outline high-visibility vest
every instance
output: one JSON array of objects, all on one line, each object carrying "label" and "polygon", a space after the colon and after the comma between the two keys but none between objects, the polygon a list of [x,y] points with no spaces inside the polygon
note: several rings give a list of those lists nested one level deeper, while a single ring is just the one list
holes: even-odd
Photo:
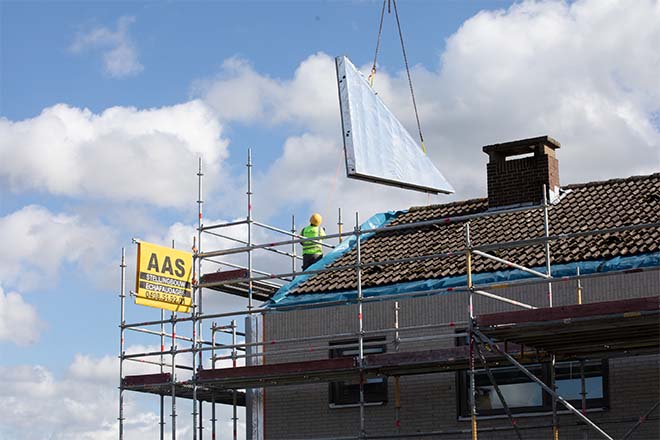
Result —
[{"label": "high-visibility vest", "polygon": [[[301,234],[303,237],[317,239],[318,242],[323,241],[319,238],[325,236],[325,229],[321,226],[317,226],[309,225],[302,229]],[[301,242],[303,251],[303,255],[308,254],[323,254],[322,247],[320,243],[304,241]]]}]

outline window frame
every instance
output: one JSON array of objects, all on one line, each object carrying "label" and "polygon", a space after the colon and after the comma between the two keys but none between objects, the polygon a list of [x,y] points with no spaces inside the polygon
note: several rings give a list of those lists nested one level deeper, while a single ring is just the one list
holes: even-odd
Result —
[{"label": "window frame", "polygon": [[[330,408],[347,408],[359,406],[359,384],[351,383],[344,381],[336,381],[328,383],[328,399]],[[371,384],[365,381],[364,390],[365,405],[371,406],[384,405],[388,403],[388,381],[387,377],[370,378]],[[329,358],[349,357],[353,357],[357,356],[359,339],[344,339],[344,340],[329,341]],[[376,336],[362,339],[366,345],[364,348],[365,355],[383,353],[387,352],[387,342],[385,336]],[[343,346],[345,345],[352,345],[346,347],[332,348],[336,346]],[[350,397],[343,397],[346,395]]]},{"label": "window frame", "polygon": [[[592,360],[585,360],[585,379],[592,377],[602,377],[602,397],[590,398],[588,394],[586,401],[587,411],[600,410],[609,410],[609,363],[607,359],[596,359]],[[470,417],[469,396],[469,379],[468,370],[456,371],[455,379],[456,387],[456,405],[457,419],[461,420]],[[516,407],[510,407],[511,413],[515,415],[527,414],[532,415],[546,414],[552,411],[552,397],[546,392],[541,389],[541,405]],[[551,364],[547,362],[529,362],[522,364],[527,368],[533,368],[540,373],[536,376],[543,381],[547,386],[551,386]],[[497,377],[499,373],[512,368],[518,371],[517,375],[521,380],[513,383],[534,383],[512,364],[500,367],[489,367],[499,387],[504,383]],[[576,372],[575,379],[580,380],[579,367],[579,360],[556,362],[556,382],[561,379],[561,369],[568,368],[573,364]],[[482,418],[499,417],[507,417],[504,408],[490,409],[477,409],[477,416]],[[488,386],[492,386],[484,368],[476,368],[476,373],[487,382]],[[581,398],[575,399],[569,399],[562,395],[575,408],[582,408]],[[465,338],[456,338],[456,346],[466,345]],[[479,380],[475,377],[475,382]]]}]

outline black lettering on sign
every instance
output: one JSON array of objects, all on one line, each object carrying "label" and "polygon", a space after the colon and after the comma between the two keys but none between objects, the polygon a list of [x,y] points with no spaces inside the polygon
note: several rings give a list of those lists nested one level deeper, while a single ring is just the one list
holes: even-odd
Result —
[{"label": "black lettering on sign", "polygon": [[167,273],[172,276],[184,277],[186,272],[185,267],[185,260],[181,259],[176,259],[174,265],[176,268],[176,270],[173,268],[171,259],[169,256],[165,256],[161,267],[159,263],[158,258],[156,253],[151,253],[147,267],[147,271],[154,271],[163,274]]},{"label": "black lettering on sign", "polygon": [[154,270],[159,273],[159,266],[158,262],[157,255],[156,253],[152,253],[150,257],[149,262],[147,268],[147,270]]},{"label": "black lettering on sign", "polygon": [[183,277],[185,273],[185,264],[184,260],[180,259],[176,259],[175,262],[175,267],[177,268],[175,272],[175,275],[179,277]]},{"label": "black lettering on sign", "polygon": [[169,256],[166,256],[164,262],[163,261],[163,266],[161,272],[162,273],[168,272],[170,275],[174,275],[171,261]]}]

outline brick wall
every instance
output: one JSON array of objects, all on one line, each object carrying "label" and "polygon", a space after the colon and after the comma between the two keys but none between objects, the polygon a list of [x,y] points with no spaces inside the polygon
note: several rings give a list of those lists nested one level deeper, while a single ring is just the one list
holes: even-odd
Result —
[{"label": "brick wall", "polygon": [[[265,439],[290,440],[357,435],[359,427],[359,408],[329,408],[327,383],[309,385],[272,387],[265,389]],[[660,363],[657,355],[614,359],[609,360],[609,410],[588,413],[590,417],[615,438],[621,438],[639,416],[660,398]],[[444,439],[469,439],[470,422],[457,417],[456,373],[436,373],[401,377],[401,433],[446,430],[468,430],[465,434],[440,437]],[[357,330],[356,306],[350,305],[311,310],[268,313],[265,318],[265,337],[272,340],[304,336],[320,336]],[[585,303],[656,295],[660,292],[660,271],[587,279],[583,281]],[[400,300],[400,327],[466,319],[467,298],[455,292],[448,295]],[[394,380],[389,378],[389,401],[386,405],[366,407],[366,430],[369,435],[395,435]],[[391,328],[394,321],[394,302],[365,303],[364,314],[365,330]],[[547,300],[547,286],[539,285],[498,289],[497,294],[543,307]],[[550,416],[517,417],[523,430],[523,439],[552,439],[550,428],[523,429],[532,425],[551,424]],[[266,363],[324,358],[328,357],[328,349],[317,349],[295,354],[279,354],[270,345],[267,349]],[[575,304],[576,300],[576,282],[556,282],[553,286],[555,305]],[[577,418],[571,414],[561,414],[560,419],[560,439],[583,439],[584,428],[576,425]],[[401,343],[400,352],[453,346],[454,339]],[[489,313],[515,309],[507,304],[477,296],[475,303],[476,313]],[[660,439],[658,412],[631,438],[636,439]],[[515,438],[512,432],[482,432],[478,433],[480,440],[501,440]],[[479,420],[479,428],[508,426],[506,418]],[[453,328],[401,334],[401,338],[453,332]],[[324,346],[328,342],[323,341],[310,344],[292,343],[279,346],[278,351],[297,347]],[[588,438],[598,438],[594,432],[588,432]],[[390,342],[393,335],[383,333]]]},{"label": "brick wall", "polygon": [[556,157],[544,154],[537,154],[533,156],[510,160],[493,160],[487,164],[488,198],[490,207],[505,206],[526,203],[541,203],[543,199],[543,186],[552,189],[559,186],[558,163]]}]

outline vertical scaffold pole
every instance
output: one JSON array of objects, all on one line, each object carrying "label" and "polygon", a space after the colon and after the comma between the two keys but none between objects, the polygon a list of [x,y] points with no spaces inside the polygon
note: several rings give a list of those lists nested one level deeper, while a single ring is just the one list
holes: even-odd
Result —
[{"label": "vertical scaffold pole", "polygon": [[[160,349],[161,353],[160,358],[160,374],[164,373],[165,362],[164,359],[165,331],[165,313],[164,309],[161,309],[160,314],[161,321],[160,328]],[[164,440],[165,420],[164,398],[164,394],[161,394],[160,397],[160,440]],[[175,248],[175,243],[173,239],[170,247]]]},{"label": "vertical scaffold pole", "polygon": [[[198,303],[200,276],[198,270],[198,257],[199,249],[197,246],[197,236],[195,236],[193,246],[193,263],[192,274],[193,284],[192,305],[192,339],[191,344],[192,366],[192,440],[197,440],[197,419],[198,415],[197,408],[197,351]],[[199,185],[199,177],[201,173],[201,160],[200,158],[198,173],[198,196],[197,200],[198,206],[198,229],[201,215],[200,210],[201,204],[199,203],[201,199],[200,195],[201,189]]]},{"label": "vertical scaffold pole", "polygon": [[400,308],[399,301],[395,301],[394,306],[394,316],[395,314],[394,325],[395,330],[394,337],[394,347],[396,352],[400,351],[399,350],[400,340],[400,335],[399,330],[400,324],[399,320]]},{"label": "vertical scaffold pole", "polygon": [[[291,246],[291,252],[292,268],[291,272],[295,275],[292,276],[295,277],[296,267],[296,257],[297,259],[296,250],[296,243],[292,243]],[[291,219],[291,229],[292,239],[296,238],[295,237],[296,232],[295,215],[292,214]]]},{"label": "vertical scaffold pole", "polygon": [[251,148],[248,148],[247,171],[247,180],[248,178],[247,187],[247,238],[248,246],[247,257],[248,275],[249,279],[248,284],[248,310],[253,309],[253,302],[252,259],[252,198],[253,193],[252,190],[252,161]]},{"label": "vertical scaffold pole", "polygon": [[[551,263],[550,242],[548,239],[549,235],[548,190],[547,185],[543,185],[543,210],[544,222],[545,248],[545,256],[546,274],[551,277]],[[558,440],[559,436],[557,409],[557,399],[552,395],[552,413],[553,439]],[[554,354],[551,355],[550,378],[551,386],[554,392],[556,390],[556,382],[555,378],[556,374],[556,358]],[[552,282],[549,278],[547,285],[549,306],[553,308],[553,297]]]},{"label": "vertical scaffold pole", "polygon": [[[202,159],[200,156],[198,164],[198,198],[197,202],[198,208],[197,248],[200,253],[202,249],[203,206],[203,178]],[[201,349],[203,337],[203,322],[201,318],[203,311],[203,288],[199,287],[197,292],[198,296],[198,303],[196,309],[192,311],[198,316],[197,325],[198,345]],[[199,439],[203,440],[203,401],[199,401]],[[202,258],[197,258],[197,275],[198,281],[201,281],[202,271]],[[203,369],[203,351],[200,350],[198,354],[198,369]],[[194,371],[194,387],[197,388],[197,371]]]},{"label": "vertical scaffold pole", "polygon": [[343,227],[342,217],[341,208],[338,208],[338,221],[337,226],[338,224],[339,243],[343,242],[342,241]]},{"label": "vertical scaffold pole", "polygon": [[[236,369],[237,363],[237,324],[236,320],[231,320],[232,338],[232,367]],[[233,440],[237,440],[237,423],[238,419],[237,414],[237,397],[238,397],[236,389],[234,389],[232,395],[232,413],[233,435]]]},{"label": "vertical scaffold pole", "polygon": [[[397,375],[394,377],[395,381],[395,427],[398,433],[400,431],[401,426],[400,415],[401,404],[400,387],[400,377],[401,376]],[[394,336],[394,346],[395,352],[399,351],[400,340],[399,327],[400,327],[399,320],[399,312],[400,310],[399,301],[395,301],[394,306],[394,327],[395,331]]]},{"label": "vertical scaffold pole", "polygon": [[359,215],[356,211],[355,217],[356,253],[356,267],[358,306],[358,360],[360,379],[359,385],[360,429],[359,438],[363,438],[366,434],[365,427],[365,410],[364,387],[364,338],[363,315],[363,302],[361,260],[361,246],[360,241],[361,230],[359,220]]},{"label": "vertical scaffold pole", "polygon": [[[580,368],[581,390],[580,394],[581,396],[581,408],[582,414],[586,416],[587,410],[587,404],[586,400],[587,394],[586,388],[585,369],[584,370],[585,364],[584,360],[580,360]],[[586,427],[583,430],[583,439],[586,440],[588,439],[588,431]]]},{"label": "vertical scaffold pole", "polygon": [[[164,309],[160,309],[160,318],[161,322],[160,327],[160,349],[161,353],[160,358],[160,374],[164,373],[164,354],[165,332],[164,322],[165,318],[165,314]],[[164,440],[165,419],[164,408],[164,396],[162,393],[160,396],[160,419],[159,423],[160,427],[160,440]]]},{"label": "vertical scaffold pole", "polygon": [[583,301],[583,288],[581,283],[580,274],[580,269],[578,266],[576,274],[578,278],[577,279],[577,296],[578,304],[582,305]]},{"label": "vertical scaffold pole", "polygon": [[[216,342],[216,334],[217,328],[216,321],[212,323],[211,357],[211,361],[212,369],[215,369],[216,361],[216,354],[215,350]],[[212,391],[212,401],[211,406],[212,416],[211,420],[212,426],[212,440],[216,440],[216,420],[217,422],[216,413],[216,408],[215,395]]]},{"label": "vertical scaffold pole", "polygon": [[121,273],[120,290],[120,338],[119,357],[120,361],[119,366],[119,413],[118,417],[119,425],[119,440],[123,440],[123,423],[124,419],[123,414],[123,371],[124,353],[125,317],[125,271],[126,267],[125,260],[125,248],[122,249],[120,268]]},{"label": "vertical scaffold pole", "polygon": [[[547,189],[545,185],[543,187],[543,208],[544,224],[545,248],[545,256],[546,274],[551,277],[551,264],[550,241],[548,240],[549,234],[549,223],[548,200]],[[548,298],[549,306],[553,308],[553,299],[552,284],[549,280],[547,284],[548,290],[547,294]]]},{"label": "vertical scaffold pole", "polygon": [[172,440],[176,440],[176,416],[177,418],[176,409],[176,368],[175,363],[176,341],[176,321],[177,317],[176,312],[172,312],[171,317],[172,326],[171,327],[172,336],[171,341],[171,403],[172,407],[171,418]]},{"label": "vertical scaffold pole", "polygon": [[470,226],[468,222],[465,226],[466,254],[467,277],[468,297],[468,311],[469,317],[468,321],[469,349],[469,360],[470,368],[469,372],[470,384],[469,405],[470,403],[472,440],[477,440],[478,436],[476,413],[476,405],[475,396],[476,392],[475,377],[475,350],[474,345],[475,341],[474,334],[474,306],[473,302],[474,290],[472,276],[472,254],[470,236]]}]

